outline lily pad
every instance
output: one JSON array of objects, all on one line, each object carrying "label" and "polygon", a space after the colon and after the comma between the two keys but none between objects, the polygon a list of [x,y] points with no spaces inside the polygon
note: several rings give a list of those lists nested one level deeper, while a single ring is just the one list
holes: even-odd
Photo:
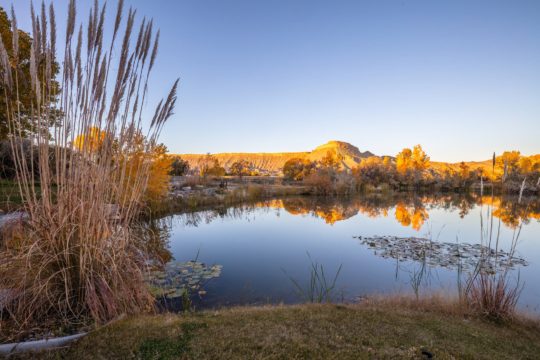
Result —
[{"label": "lily pad", "polygon": [[157,270],[149,271],[146,275],[146,281],[152,294],[157,297],[163,297],[171,299],[182,297],[186,288],[191,293],[197,293],[201,296],[207,293],[202,288],[207,282],[221,275],[222,265],[217,265],[207,266],[206,264],[196,261],[190,261],[186,262],[170,262],[165,265],[162,270]]},{"label": "lily pad", "polygon": [[452,269],[456,269],[460,268],[465,271],[471,271],[478,267],[487,273],[491,273],[498,272],[505,269],[511,269],[517,266],[527,266],[528,264],[524,259],[519,257],[512,253],[506,252],[502,250],[496,250],[480,244],[456,243],[449,243],[432,241],[424,238],[408,237],[382,236],[376,236],[374,237],[358,237],[361,243],[371,249],[375,255],[385,258],[391,258],[400,261],[410,261],[423,262],[433,267],[437,266]]}]

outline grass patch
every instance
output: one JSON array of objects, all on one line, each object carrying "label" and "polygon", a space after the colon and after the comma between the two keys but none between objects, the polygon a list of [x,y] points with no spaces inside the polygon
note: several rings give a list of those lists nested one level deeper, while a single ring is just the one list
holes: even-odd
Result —
[{"label": "grass patch", "polygon": [[16,181],[8,180],[4,179],[0,179],[0,210],[7,212],[16,210],[22,206],[22,199],[19,191],[19,187]]},{"label": "grass patch", "polygon": [[180,323],[181,333],[177,338],[157,338],[145,340],[142,343],[139,348],[138,356],[144,359],[172,359],[184,354],[187,354],[191,351],[190,342],[194,338],[196,329],[208,327],[206,323],[190,322]]},{"label": "grass patch", "polygon": [[375,358],[422,358],[423,352],[432,354],[436,358],[485,359],[536,358],[540,352],[540,326],[536,321],[517,319],[501,323],[470,316],[451,307],[447,312],[445,306],[421,302],[377,301],[369,301],[356,305],[315,304],[292,306],[244,307],[182,315],[140,316],[126,319],[96,331],[68,349],[38,354],[33,354],[29,357],[47,359],[69,358],[84,359],[104,358],[113,359],[225,359],[248,358],[252,359],[319,358],[352,359]]}]

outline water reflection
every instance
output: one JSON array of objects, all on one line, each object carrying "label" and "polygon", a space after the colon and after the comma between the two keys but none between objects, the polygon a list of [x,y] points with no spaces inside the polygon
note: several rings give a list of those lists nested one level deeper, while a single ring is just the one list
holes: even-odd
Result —
[{"label": "water reflection", "polygon": [[[540,287],[535,280],[539,270],[540,248],[537,239],[540,229],[539,214],[540,207],[537,199],[524,198],[520,204],[514,197],[483,197],[472,194],[388,194],[374,194],[348,198],[290,197],[219,209],[174,215],[156,224],[149,224],[145,230],[151,235],[155,257],[161,259],[171,259],[171,251],[178,264],[189,264],[199,251],[201,264],[218,264],[223,266],[219,276],[204,286],[207,291],[199,306],[207,307],[245,304],[292,303],[300,301],[282,269],[303,284],[309,283],[310,275],[306,271],[305,251],[313,255],[314,260],[332,270],[343,264],[337,287],[344,290],[346,301],[352,301],[359,296],[382,292],[404,291],[409,292],[448,290],[452,295],[474,273],[479,259],[485,261],[481,265],[484,273],[499,273],[501,268],[514,269],[512,276],[520,276],[527,285],[523,295],[524,303],[537,307]],[[172,278],[169,274],[165,285],[190,282],[181,272],[187,269],[175,267]],[[531,223],[520,240],[519,252],[514,253],[513,233],[519,234],[522,224]],[[481,221],[484,217],[484,229],[493,229],[495,236],[480,235]],[[365,238],[374,234],[391,235],[385,238]],[[496,232],[501,228],[500,245]],[[362,236],[362,240],[354,239],[354,235]],[[436,235],[429,235],[434,227]],[[176,297],[180,292],[170,291]],[[170,249],[167,239],[170,233]]]},{"label": "water reflection", "polygon": [[168,217],[160,219],[156,219],[139,223],[132,229],[135,233],[135,239],[138,239],[142,243],[141,248],[145,248],[148,258],[148,263],[158,267],[171,261],[174,259],[169,247],[169,242],[172,225],[172,218]]},{"label": "water reflection", "polygon": [[517,198],[510,196],[481,196],[474,194],[442,194],[420,195],[399,193],[385,195],[379,194],[357,197],[344,198],[312,197],[295,197],[266,201],[224,209],[212,210],[193,213],[183,214],[184,226],[197,226],[203,223],[207,224],[217,219],[230,218],[245,218],[249,221],[249,216],[261,209],[272,210],[283,210],[292,215],[312,216],[323,220],[326,224],[333,225],[337,222],[345,220],[360,214],[373,218],[393,216],[398,223],[405,227],[420,231],[429,219],[429,211],[435,209],[443,209],[449,211],[458,211],[460,218],[464,218],[475,206],[488,205],[493,209],[493,216],[501,220],[504,225],[511,228],[515,228],[522,222],[526,224],[532,220],[540,220],[540,201],[536,198],[524,198],[521,203],[517,203]]}]

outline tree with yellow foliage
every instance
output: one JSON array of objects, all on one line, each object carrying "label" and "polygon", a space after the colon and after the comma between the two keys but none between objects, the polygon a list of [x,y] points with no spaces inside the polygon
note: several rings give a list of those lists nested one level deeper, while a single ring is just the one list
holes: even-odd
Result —
[{"label": "tree with yellow foliage", "polygon": [[172,166],[173,158],[167,155],[168,150],[164,144],[160,144],[151,146],[142,134],[137,134],[132,148],[125,151],[121,158],[115,161],[126,162],[125,166],[126,172],[118,175],[122,178],[127,189],[137,186],[134,182],[137,178],[136,174],[141,171],[148,166],[148,173],[146,191],[143,197],[143,201],[151,207],[158,204],[167,196],[169,187],[170,177],[170,173]]},{"label": "tree with yellow foliage", "polygon": [[470,168],[466,163],[462,161],[459,166],[459,174],[461,178],[461,179],[465,180],[469,179],[470,175]]},{"label": "tree with yellow foliage", "polygon": [[424,170],[428,168],[430,163],[430,159],[420,145],[415,145],[412,150],[409,148],[404,148],[396,157],[396,167],[397,171],[401,174],[406,174],[410,171],[414,171],[418,174],[421,174]]},{"label": "tree with yellow foliage", "polygon": [[396,168],[399,173],[404,174],[410,169],[412,168],[412,153],[411,149],[407,148],[404,148],[401,152],[397,154],[396,159]]},{"label": "tree with yellow foliage", "polygon": [[392,164],[391,161],[390,157],[388,156],[384,156],[383,159],[383,166],[386,168],[390,168]]},{"label": "tree with yellow foliage", "polygon": [[380,157],[373,156],[363,159],[360,164],[352,169],[352,173],[357,182],[357,188],[359,189],[366,185],[378,186],[383,183],[390,183],[394,174],[394,170],[388,157],[385,157],[382,161]]},{"label": "tree with yellow foliage", "polygon": [[218,177],[223,176],[227,173],[226,172],[225,168],[220,165],[218,158],[208,152],[204,158],[200,159],[198,164],[199,172],[200,176],[205,179],[209,176],[214,176]]},{"label": "tree with yellow foliage", "polygon": [[254,167],[252,163],[246,160],[239,160],[235,162],[230,166],[229,173],[232,175],[238,176],[241,180],[243,176],[248,176],[252,174],[252,170]]},{"label": "tree with yellow foliage", "polygon": [[341,166],[341,162],[343,158],[333,150],[328,150],[326,154],[320,161],[321,166],[326,168],[335,170],[339,170]]},{"label": "tree with yellow foliage", "polygon": [[521,173],[526,174],[531,173],[529,172],[533,171],[533,164],[532,160],[528,157],[521,157],[519,161],[519,169]]},{"label": "tree with yellow foliage", "polygon": [[506,151],[500,156],[496,157],[495,162],[495,169],[497,174],[501,176],[504,181],[507,176],[511,175],[515,173],[519,170],[519,163],[521,156],[520,151]]},{"label": "tree with yellow foliage", "polygon": [[97,152],[102,145],[104,141],[106,136],[106,132],[97,127],[93,126],[77,136],[73,144],[76,149],[82,152],[91,153]]},{"label": "tree with yellow foliage", "polygon": [[290,180],[299,181],[303,180],[307,177],[313,172],[315,168],[315,164],[307,159],[301,158],[294,158],[288,160],[284,165],[282,171],[286,179]]},{"label": "tree with yellow foliage", "polygon": [[428,168],[430,163],[430,159],[422,148],[420,144],[414,146],[412,153],[412,163],[415,170],[423,171],[424,170]]},{"label": "tree with yellow foliage", "polygon": [[167,155],[168,149],[164,144],[160,144],[155,147],[150,160],[151,162],[148,181],[144,199],[151,205],[153,202],[157,202],[163,200],[167,196],[169,188],[170,178],[169,174],[172,168],[173,159]]}]

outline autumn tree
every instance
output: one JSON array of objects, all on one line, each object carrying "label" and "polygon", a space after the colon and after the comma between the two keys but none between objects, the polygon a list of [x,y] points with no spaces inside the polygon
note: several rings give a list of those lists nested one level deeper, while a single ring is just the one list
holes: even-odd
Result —
[{"label": "autumn tree", "polygon": [[333,150],[328,150],[325,156],[320,160],[320,164],[321,166],[329,169],[338,170],[340,169],[343,158]]},{"label": "autumn tree", "polygon": [[424,151],[420,145],[415,145],[412,151],[410,148],[404,148],[396,157],[396,167],[398,172],[402,174],[406,174],[410,171],[415,171],[416,174],[421,174],[424,170],[428,168],[430,163],[430,159]]},{"label": "autumn tree", "polygon": [[526,174],[531,173],[529,172],[533,171],[533,165],[534,165],[532,161],[529,157],[521,157],[519,161],[519,169],[521,173]]},{"label": "autumn tree", "polygon": [[182,159],[181,157],[175,156],[172,161],[171,165],[171,169],[169,174],[173,176],[182,176],[186,174],[189,170],[190,166],[188,161]]},{"label": "autumn tree", "polygon": [[495,168],[498,174],[504,179],[508,176],[512,175],[519,171],[519,163],[521,156],[520,151],[506,151],[500,156],[496,157],[495,162]]},{"label": "autumn tree", "polygon": [[396,168],[399,173],[403,174],[407,172],[411,167],[412,161],[412,153],[411,149],[408,148],[404,148],[401,152],[397,154],[396,159]]},{"label": "autumn tree", "polygon": [[422,171],[428,168],[430,163],[430,159],[422,148],[420,144],[414,146],[412,153],[412,160],[413,166],[415,170]]},{"label": "autumn tree", "polygon": [[470,168],[466,163],[462,161],[459,165],[459,174],[461,178],[465,180],[469,179],[470,175]]},{"label": "autumn tree", "polygon": [[200,160],[199,165],[199,172],[201,177],[205,178],[209,176],[224,176],[226,172],[224,168],[220,164],[218,158],[208,152],[204,158]]},{"label": "autumn tree", "polygon": [[77,150],[82,151],[89,153],[94,153],[98,152],[104,141],[106,136],[106,132],[101,130],[97,127],[91,127],[83,133],[80,134],[76,137],[73,145]]},{"label": "autumn tree", "polygon": [[170,183],[170,175],[172,160],[167,154],[168,150],[164,144],[160,144],[155,146],[151,154],[151,162],[147,186],[144,198],[149,204],[161,202],[167,195]]},{"label": "autumn tree", "polygon": [[383,166],[388,169],[389,168],[393,165],[392,164],[391,160],[389,156],[384,156],[383,159]]},{"label": "autumn tree", "polygon": [[[42,124],[38,125],[37,119],[32,118],[32,114],[35,110],[33,102],[34,96],[34,91],[31,85],[30,65],[31,49],[33,40],[30,34],[19,29],[16,30],[18,34],[17,54],[14,54],[13,33],[13,24],[4,9],[0,7],[0,35],[11,65],[13,69],[18,69],[17,76],[18,89],[17,94],[7,90],[4,85],[0,84],[0,140],[6,139],[9,131],[8,127],[7,108],[6,97],[9,103],[17,103],[19,107],[18,112],[20,127],[17,131],[21,137],[25,137],[37,131],[43,131],[48,133],[48,127],[53,125],[60,113],[58,109],[49,109],[51,115],[49,124]],[[45,65],[47,56],[54,56],[54,53],[45,53],[38,49],[38,55],[36,61],[38,66],[36,70],[40,79],[44,79],[47,75],[49,78],[42,84],[52,87],[48,104],[41,104],[44,108],[57,102],[59,87],[58,83],[55,78],[59,70],[59,65],[53,59],[51,68],[47,70]],[[50,29],[42,29],[46,32]]]},{"label": "autumn tree", "polygon": [[145,164],[149,164],[146,190],[143,196],[143,200],[152,207],[162,201],[167,195],[169,187],[172,158],[167,155],[167,147],[163,144],[152,145],[141,133],[134,135],[135,140],[129,149],[124,149],[119,158],[113,160],[119,163],[124,163],[118,167],[125,167],[127,173],[118,175],[124,179],[124,183],[127,188],[138,186],[134,182],[137,177],[137,173],[141,171],[145,166]]},{"label": "autumn tree", "polygon": [[237,176],[240,178],[244,177],[242,176],[247,176],[251,174],[251,169],[253,168],[253,164],[249,162],[246,160],[238,160],[232,164],[229,170],[230,174]]},{"label": "autumn tree", "polygon": [[393,173],[390,161],[388,157],[384,159],[374,156],[361,160],[360,164],[352,169],[352,173],[357,182],[358,185],[368,184],[376,186],[382,183],[389,183]]},{"label": "autumn tree", "polygon": [[314,171],[315,165],[310,161],[306,159],[298,158],[294,158],[289,160],[284,164],[283,170],[284,177],[289,180],[293,180],[298,181],[302,180],[308,176]]}]

